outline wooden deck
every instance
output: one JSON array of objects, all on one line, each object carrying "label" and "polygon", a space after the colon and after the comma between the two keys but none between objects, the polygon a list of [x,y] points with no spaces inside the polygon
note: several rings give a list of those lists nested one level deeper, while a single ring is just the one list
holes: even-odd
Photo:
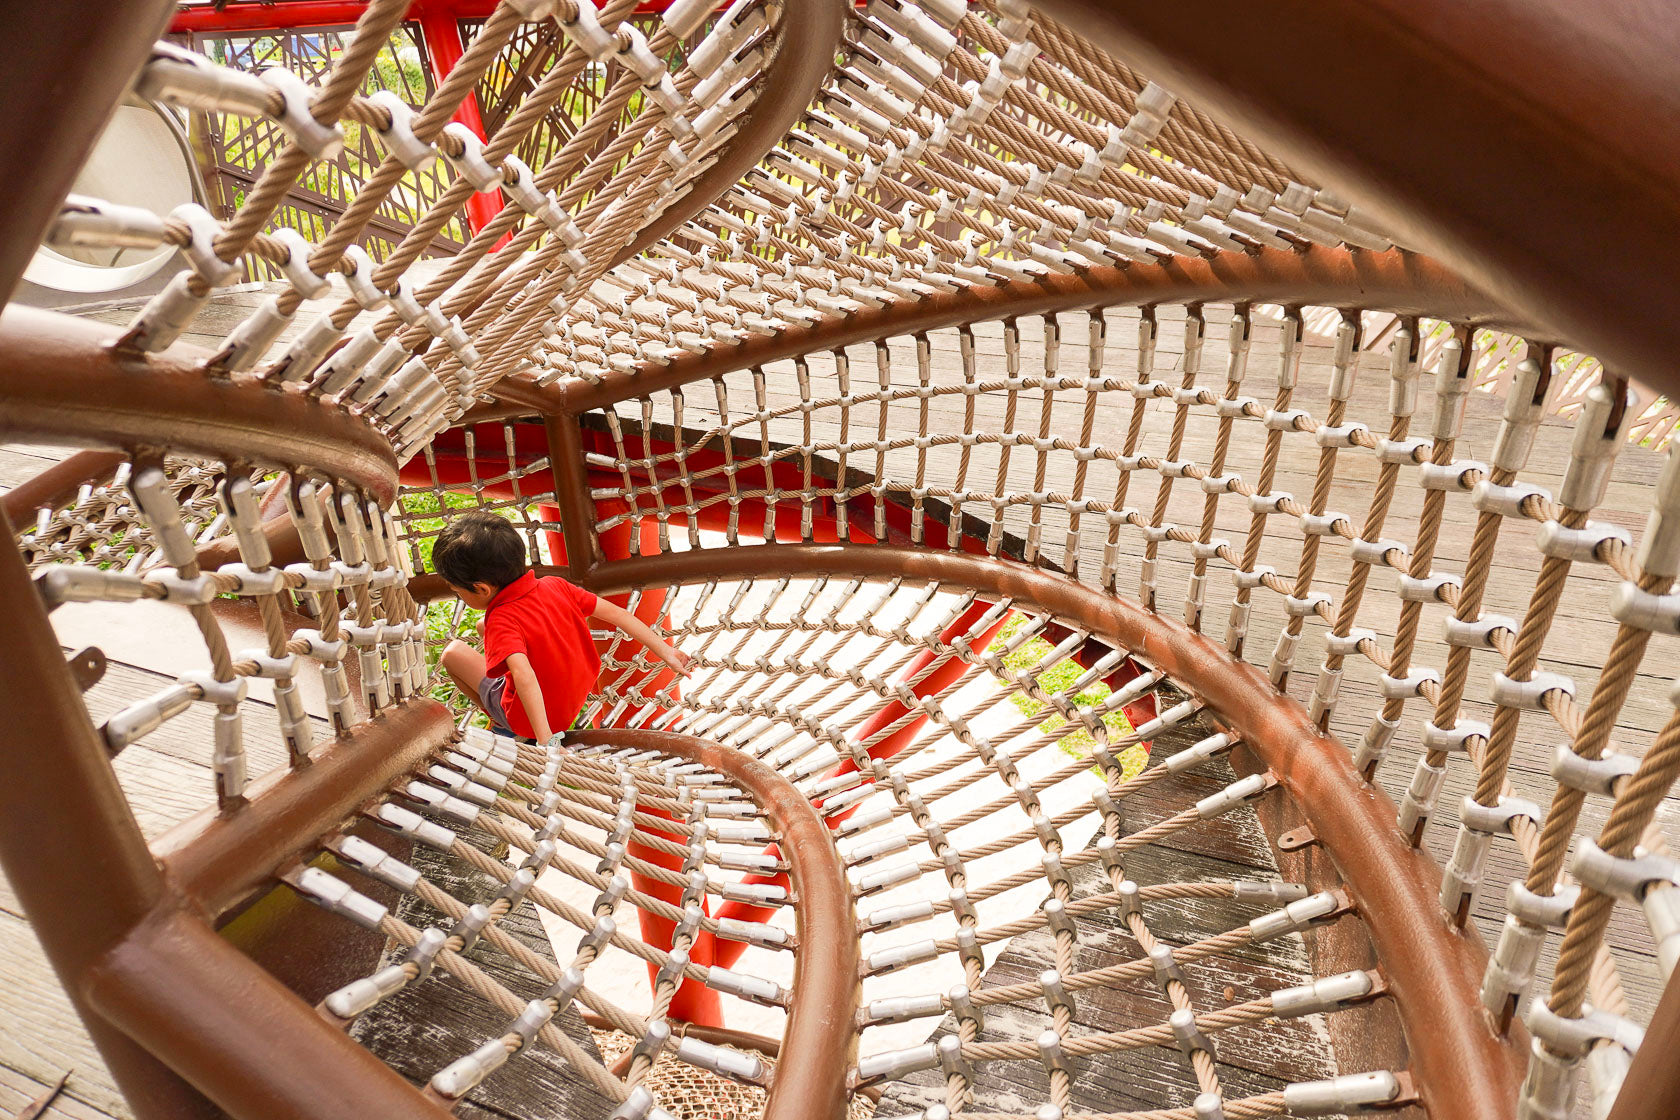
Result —
[{"label": "wooden deck", "polygon": [[[0,881],[0,1114],[18,1110],[70,1067],[76,1072],[48,1116],[87,1118],[129,1115],[51,972],[15,900]],[[211,802],[209,717],[195,708],[117,759],[120,778],[149,837]],[[166,626],[147,629],[144,645],[128,646],[93,613],[61,612],[67,650],[100,633],[112,667],[88,698],[96,719],[158,686],[202,654]],[[1589,697],[1615,628],[1606,607],[1614,576],[1606,569],[1581,565],[1579,589],[1566,597],[1541,667],[1573,676],[1580,698]],[[1638,754],[1671,711],[1666,699],[1677,650],[1655,642],[1613,737],[1616,748]],[[1225,875],[1214,864],[1270,867],[1250,815],[1230,827],[1253,833],[1218,850],[1152,849],[1137,856],[1140,873],[1157,874],[1147,860],[1165,860],[1160,876]],[[1649,938],[1637,912],[1620,907],[1609,932],[1635,1014],[1647,1017],[1660,991]],[[1499,567],[1483,610],[1521,617],[1537,571],[1531,528],[1512,524],[1502,534]],[[1625,448],[1608,501],[1594,517],[1640,532],[1644,499],[1662,463],[1658,454]],[[1545,804],[1550,798],[1546,763],[1561,734],[1543,718],[1526,715],[1511,778],[1519,793]],[[1376,669],[1360,659],[1350,662],[1333,730],[1346,743],[1358,742],[1376,690]],[[1377,467],[1371,454],[1355,449],[1341,456],[1330,508],[1362,520]],[[1290,1070],[1319,1077],[1329,1070],[1316,1042],[1267,1029],[1263,1039],[1230,1042],[1220,1057],[1241,1066],[1252,1047],[1288,1041]],[[1477,926],[1492,935],[1502,914],[1504,884],[1519,868],[1511,846],[1496,842],[1476,912]],[[1474,514],[1465,496],[1450,501],[1434,567],[1443,573],[1463,570]],[[1426,843],[1442,862],[1452,843],[1455,805],[1473,781],[1468,765],[1456,758]],[[1351,416],[1369,421],[1386,418],[1386,356],[1365,354]],[[0,447],[0,490],[15,485],[72,450],[53,447]],[[1410,777],[1423,708],[1414,700],[1381,781],[1396,798]],[[1460,456],[1486,455],[1499,419],[1499,402],[1472,394]],[[1169,542],[1162,549],[1158,578],[1162,610],[1177,615],[1190,565],[1188,551]],[[1267,400],[1275,383],[1276,327],[1260,323],[1249,366],[1248,393]],[[1261,592],[1249,628],[1249,656],[1264,663],[1284,615],[1278,596]],[[1386,647],[1397,611],[1392,573],[1374,575],[1361,623],[1377,629]],[[188,341],[207,346],[261,298],[255,292],[231,296],[208,311]],[[1533,459],[1556,486],[1573,429],[1565,420],[1543,425]],[[1296,405],[1322,415],[1328,353],[1318,345],[1304,359]],[[1305,496],[1311,489],[1310,436],[1296,436],[1274,488]],[[1305,702],[1321,658],[1323,625],[1308,623],[1289,688]],[[1275,517],[1261,560],[1289,575],[1300,557],[1299,531]],[[1136,315],[1118,311],[1110,316],[1110,370],[1130,378]],[[1160,1100],[1137,1092],[1139,1069],[1098,1062],[1087,1075],[1126,1101]],[[1258,423],[1237,424],[1228,469],[1254,478],[1263,434]],[[281,759],[273,722],[247,717],[253,774]],[[1045,947],[1025,937],[1012,944],[993,970],[1013,978],[1035,972]],[[1413,663],[1441,667],[1446,660],[1439,622],[1448,608],[1430,606]],[[1346,546],[1332,542],[1321,555],[1315,587],[1339,597],[1348,571]],[[1404,478],[1385,534],[1408,542],[1422,491]],[[1206,627],[1222,634],[1229,601],[1230,575],[1217,568],[1209,583]],[[1065,316],[1061,369],[1074,374],[1085,367],[1083,318]],[[1217,382],[1223,359],[1223,311],[1209,308],[1204,381]],[[961,381],[954,333],[935,334],[934,379],[940,383]],[[1479,702],[1496,655],[1478,653],[1463,717],[1487,719],[1491,708]],[[978,328],[982,378],[1003,377],[1001,334],[995,324]],[[1077,433],[1084,394],[1067,390],[1051,406],[1052,431]],[[1194,525],[1200,516],[1201,491],[1180,481],[1169,506],[1168,521]],[[1125,934],[1110,929],[1094,936],[1081,965],[1136,951]],[[1096,421],[1099,441],[1119,446],[1130,399],[1105,404]],[[1212,416],[1197,415],[1179,457],[1206,462],[1213,432]],[[1164,452],[1172,406],[1151,403],[1142,450]],[[963,399],[949,396],[932,402],[933,430],[961,430]],[[915,385],[914,354],[908,339],[893,342],[892,384]],[[1248,512],[1227,498],[1215,533],[1240,542],[1248,526]],[[1181,328],[1163,310],[1158,370],[1173,370]],[[1028,491],[1037,455],[1019,447],[1009,470],[1010,487]],[[853,386],[874,389],[874,356],[867,347],[853,349]],[[791,403],[792,366],[769,366],[772,405]],[[997,474],[996,449],[976,453],[969,479],[989,489]],[[1041,325],[1022,321],[1024,368],[1038,369]],[[914,401],[891,406],[889,432],[914,432],[918,420]],[[1071,457],[1051,456],[1047,489],[1066,491],[1071,484]],[[689,425],[707,426],[711,393],[698,389],[687,396]],[[737,415],[754,408],[749,378],[731,375],[731,404]],[[1023,393],[1016,429],[1037,431],[1040,395]],[[1127,504],[1149,511],[1156,482],[1141,476],[1132,482]],[[890,453],[886,473],[899,480],[914,477],[916,453]],[[1114,472],[1093,467],[1086,495],[1112,498]],[[851,438],[874,437],[875,409],[855,409]],[[1082,564],[1094,572],[1101,564],[1102,532],[1084,538]],[[1137,1023],[1162,1018],[1143,986],[1139,1007],[1123,1009]],[[1121,537],[1129,573],[1142,553],[1141,534],[1128,530]],[[1606,806],[1591,798],[1580,829],[1597,830]],[[1424,374],[1417,430],[1426,430],[1432,378]],[[984,401],[979,424],[1001,427],[1001,403]],[[1672,842],[1680,843],[1672,798],[1659,817]],[[1065,520],[1047,520],[1043,540],[1059,549]],[[1266,961],[1283,982],[1304,960]],[[1151,1078],[1171,1077],[1167,1064],[1145,1054]],[[929,482],[943,486],[955,481],[929,463]],[[873,453],[852,458],[853,467],[874,469]],[[1227,984],[1211,969],[1192,984]],[[118,309],[98,316],[124,323],[132,312]],[[797,418],[771,436],[797,437]],[[819,413],[817,433],[838,431]],[[1158,933],[1173,940],[1176,928],[1163,920]],[[812,376],[827,375],[818,358]]]},{"label": "wooden deck", "polygon": [[[1253,808],[1243,807],[1125,855],[1126,874],[1142,885],[1191,881],[1275,880],[1279,870]],[[1313,1017],[1221,1031],[1214,1040],[1221,1086],[1229,1100],[1272,1091],[1289,1082],[1332,1077],[1337,1071],[1323,1019]],[[1189,1106],[1197,1095],[1197,1084],[1188,1062],[1171,1050],[1152,1047],[1077,1060],[1073,1104],[1078,1111],[1113,1112]],[[1200,1014],[1312,980],[1313,970],[1301,937],[1286,937],[1182,966],[1193,1005]],[[1089,989],[1076,994],[1075,1036],[1163,1024],[1173,1009],[1152,976],[1108,988]],[[1145,912],[1150,931],[1166,944],[1183,945],[1242,925],[1259,912],[1253,904],[1200,899],[1149,903]],[[1120,802],[1123,836],[1158,822],[1236,779],[1228,766],[1223,762],[1166,780]],[[1048,1076],[1037,1061],[989,1063],[978,1067],[972,1111],[1031,1111],[1048,1100]],[[1111,912],[1078,917],[1075,971],[1092,971],[1144,956],[1128,929]],[[1036,982],[1041,971],[1055,967],[1054,935],[1045,929],[1012,938],[986,971],[986,986]],[[1050,1026],[1049,1009],[1010,1004],[986,1007],[983,1042],[1033,1041]],[[888,1086],[878,1111],[885,1116],[908,1114],[945,1100],[944,1076],[937,1069]],[[1151,756],[1163,760],[1212,732],[1195,720],[1155,738]],[[1075,896],[1110,890],[1099,866],[1083,865],[1072,875]],[[948,1015],[933,1037],[955,1031],[955,1020]]]}]

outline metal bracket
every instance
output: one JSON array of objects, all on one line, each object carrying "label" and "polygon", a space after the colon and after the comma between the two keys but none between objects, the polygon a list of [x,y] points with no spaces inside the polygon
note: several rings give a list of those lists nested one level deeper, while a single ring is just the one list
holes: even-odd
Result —
[{"label": "metal bracket", "polygon": [[107,660],[101,649],[95,646],[89,646],[80,650],[68,658],[66,664],[81,691],[85,693],[95,686],[103,677],[108,667]]},{"label": "metal bracket", "polygon": [[1318,839],[1309,825],[1303,825],[1290,829],[1278,835],[1275,844],[1279,852],[1290,852],[1300,850],[1318,843]]}]

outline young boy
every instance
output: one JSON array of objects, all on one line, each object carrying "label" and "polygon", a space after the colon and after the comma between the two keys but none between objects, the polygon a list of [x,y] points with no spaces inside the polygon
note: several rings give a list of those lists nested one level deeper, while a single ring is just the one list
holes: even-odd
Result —
[{"label": "young boy", "polygon": [[485,610],[483,654],[459,639],[448,643],[440,662],[453,680],[489,717],[496,733],[533,738],[540,744],[571,727],[598,675],[600,663],[588,622],[599,621],[623,630],[681,676],[689,673],[689,656],[669,645],[633,614],[557,577],[538,578],[526,566],[525,543],[510,521],[488,512],[470,512],[450,520],[434,544],[433,566],[467,607]]}]

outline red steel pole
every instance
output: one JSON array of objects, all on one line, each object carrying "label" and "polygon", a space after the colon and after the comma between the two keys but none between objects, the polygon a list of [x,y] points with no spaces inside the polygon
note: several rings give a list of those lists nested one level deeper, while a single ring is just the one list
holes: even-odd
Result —
[{"label": "red steel pole", "polygon": [[[431,69],[434,85],[440,85],[459,61],[465,51],[460,29],[460,19],[484,15],[492,5],[454,0],[416,0],[409,13],[419,26]],[[483,228],[503,208],[500,194],[474,192],[465,204],[468,223],[474,233]],[[468,93],[452,118],[473,130],[481,139],[486,138],[485,128],[475,94]]]},{"label": "red steel pole", "polygon": [[[221,10],[210,7],[178,11],[170,22],[171,33],[224,34],[257,31],[293,30],[353,25],[366,7],[365,0],[300,0],[296,2],[235,4]],[[462,19],[487,18],[495,8],[495,0],[416,0],[408,15],[419,27],[434,85],[441,84],[465,52],[459,24]],[[476,233],[502,209],[501,196],[474,192],[466,204],[468,225]],[[485,129],[475,95],[468,94],[453,116],[484,139]]]}]

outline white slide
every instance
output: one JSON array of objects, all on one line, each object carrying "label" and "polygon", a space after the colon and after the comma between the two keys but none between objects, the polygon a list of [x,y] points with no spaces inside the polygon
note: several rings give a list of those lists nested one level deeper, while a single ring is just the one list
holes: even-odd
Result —
[{"label": "white slide", "polygon": [[[120,104],[70,191],[165,214],[181,203],[201,200],[202,193],[183,126],[168,111],[139,101]],[[151,293],[159,284],[152,280],[175,253],[174,248],[55,248],[44,245],[37,250],[23,277],[26,282],[18,297],[24,302],[53,306],[122,299]]]}]

